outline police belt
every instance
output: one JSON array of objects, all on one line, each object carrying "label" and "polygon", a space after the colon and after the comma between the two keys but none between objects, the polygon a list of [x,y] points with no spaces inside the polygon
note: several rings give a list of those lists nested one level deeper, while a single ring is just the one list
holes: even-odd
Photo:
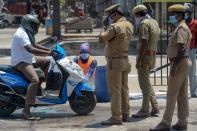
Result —
[{"label": "police belt", "polygon": [[110,59],[128,59],[128,56],[119,56],[111,57],[107,56],[106,58],[107,60]]},{"label": "police belt", "polygon": [[[168,59],[170,60],[171,64],[172,63],[176,61],[177,59],[177,57],[172,57]],[[183,58],[182,56],[180,60],[182,60],[190,57],[188,56],[183,56]]]},{"label": "police belt", "polygon": [[143,50],[143,51],[139,49],[138,48],[138,52],[141,53],[141,51],[144,55],[149,56],[155,56],[156,55],[156,51],[152,50]]}]

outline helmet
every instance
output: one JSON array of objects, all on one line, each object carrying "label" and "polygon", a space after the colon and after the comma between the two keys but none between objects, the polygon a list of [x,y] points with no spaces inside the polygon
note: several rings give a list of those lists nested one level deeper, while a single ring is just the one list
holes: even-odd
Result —
[{"label": "helmet", "polygon": [[82,43],[80,47],[80,53],[88,53],[89,51],[89,43],[87,42],[83,43]]},{"label": "helmet", "polygon": [[135,7],[134,8],[132,11],[133,15],[136,15],[137,13],[147,11],[147,7],[143,5],[139,5]]},{"label": "helmet", "polygon": [[34,34],[38,33],[39,25],[40,24],[38,19],[36,15],[26,14],[28,15],[23,16],[21,23],[22,27],[24,28],[33,34]]},{"label": "helmet", "polygon": [[185,7],[185,6],[180,4],[176,4],[171,6],[168,8],[168,11],[173,12],[183,12],[184,13],[186,8]]}]

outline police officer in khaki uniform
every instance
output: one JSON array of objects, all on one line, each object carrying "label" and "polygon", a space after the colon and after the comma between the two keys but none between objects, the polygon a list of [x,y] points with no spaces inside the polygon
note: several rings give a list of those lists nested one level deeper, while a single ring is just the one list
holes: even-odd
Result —
[{"label": "police officer in khaki uniform", "polygon": [[189,58],[189,49],[191,38],[191,33],[189,29],[184,20],[184,14],[185,8],[184,6],[180,4],[176,4],[169,7],[168,10],[171,14],[169,22],[175,26],[176,26],[175,30],[172,33],[167,51],[167,55],[171,63],[169,81],[168,80],[167,96],[166,109],[162,120],[154,129],[150,129],[150,131],[170,131],[170,128],[173,114],[176,102],[177,102],[178,111],[177,115],[178,117],[178,121],[174,126],[173,124],[172,129],[179,130],[187,130],[187,123],[188,123],[187,119],[189,114],[188,107],[188,77],[191,66],[191,61]]},{"label": "police officer in khaki uniform", "polygon": [[151,103],[152,107],[151,115],[155,116],[159,113],[158,104],[156,99],[154,90],[151,85],[149,78],[150,71],[155,65],[156,54],[158,42],[160,34],[160,29],[157,21],[153,19],[148,15],[146,6],[142,5],[138,5],[133,9],[133,13],[136,18],[136,22],[138,26],[139,32],[139,40],[137,44],[138,54],[136,60],[136,66],[138,74],[138,79],[140,87],[142,91],[143,97],[142,108],[135,114],[131,116],[134,118],[144,118],[150,116],[149,107],[149,103]]},{"label": "police officer in khaki uniform", "polygon": [[127,122],[129,117],[129,99],[128,78],[128,73],[129,73],[131,69],[131,65],[129,62],[128,56],[128,52],[129,44],[130,44],[133,32],[133,27],[131,23],[127,21],[125,17],[123,17],[123,12],[120,8],[120,4],[116,4],[111,6],[105,10],[105,11],[113,21],[113,24],[109,25],[107,28],[103,29],[102,30],[100,34],[99,39],[101,43],[105,43],[105,54],[107,62],[106,68],[107,70],[107,81],[109,93],[111,97],[111,112],[112,116],[109,120],[105,121],[102,122],[103,125],[121,125],[123,120],[123,122]]}]

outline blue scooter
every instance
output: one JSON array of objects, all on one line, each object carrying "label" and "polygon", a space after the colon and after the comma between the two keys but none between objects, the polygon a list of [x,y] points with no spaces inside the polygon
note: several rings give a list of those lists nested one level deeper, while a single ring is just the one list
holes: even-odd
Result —
[{"label": "blue scooter", "polygon": [[[45,88],[40,87],[37,92],[36,101],[35,106],[48,106],[66,103],[68,100],[72,110],[76,113],[80,115],[86,115],[91,112],[92,112],[96,105],[95,89],[88,84],[84,79],[84,75],[81,68],[76,64],[72,61],[66,57],[59,60],[54,60],[54,58],[50,56],[50,64],[46,78],[44,72],[40,69],[35,69],[38,75],[40,80],[46,80]],[[13,67],[9,65],[0,65],[0,116],[7,116],[13,113],[17,109],[23,108],[25,104],[26,93],[27,87],[28,89],[29,81],[25,77],[25,76],[18,71]]]}]

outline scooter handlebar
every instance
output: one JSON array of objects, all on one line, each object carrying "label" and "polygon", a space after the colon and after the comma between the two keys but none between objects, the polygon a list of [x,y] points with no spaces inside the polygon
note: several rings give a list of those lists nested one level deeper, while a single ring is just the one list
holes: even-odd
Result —
[{"label": "scooter handlebar", "polygon": [[51,50],[50,54],[48,55],[51,56],[55,59],[53,60],[58,60],[58,52],[55,50]]}]

